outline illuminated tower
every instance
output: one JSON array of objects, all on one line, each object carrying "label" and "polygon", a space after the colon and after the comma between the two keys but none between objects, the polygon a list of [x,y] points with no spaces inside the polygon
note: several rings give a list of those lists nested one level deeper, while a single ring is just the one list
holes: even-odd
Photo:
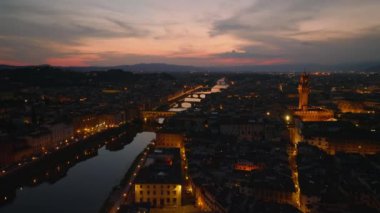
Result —
[{"label": "illuminated tower", "polygon": [[310,91],[309,80],[309,76],[305,73],[304,72],[301,76],[298,87],[299,99],[299,109],[302,110],[307,110],[308,106],[308,98]]}]

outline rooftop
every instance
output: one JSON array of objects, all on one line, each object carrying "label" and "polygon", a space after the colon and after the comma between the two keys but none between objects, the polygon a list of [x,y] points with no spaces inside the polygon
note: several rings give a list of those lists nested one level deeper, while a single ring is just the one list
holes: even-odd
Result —
[{"label": "rooftop", "polygon": [[329,138],[332,142],[348,141],[357,142],[359,143],[364,141],[368,142],[372,142],[377,143],[380,139],[380,135],[375,132],[371,132],[367,130],[358,128],[350,123],[346,122],[309,122],[303,124],[303,128],[302,131],[305,138],[318,137],[325,137]]},{"label": "rooftop", "polygon": [[170,184],[181,184],[183,180],[181,166],[180,149],[172,148],[167,148],[163,149],[156,149],[151,153],[148,156],[145,164],[138,174],[135,182],[138,184],[151,184],[155,183]]}]

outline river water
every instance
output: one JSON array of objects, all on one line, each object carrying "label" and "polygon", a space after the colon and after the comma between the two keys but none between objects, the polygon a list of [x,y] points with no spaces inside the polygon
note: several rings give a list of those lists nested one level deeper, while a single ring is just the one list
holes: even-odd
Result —
[{"label": "river water", "polygon": [[[131,142],[120,149],[115,151],[110,151],[103,146],[99,146],[91,151],[85,150],[86,158],[77,162],[72,166],[68,168],[61,177],[54,177],[53,180],[49,179],[44,181],[36,178],[31,180],[31,184],[19,185],[14,194],[12,202],[0,207],[0,213],[34,212],[45,213],[45,212],[64,213],[71,212],[69,213],[80,212],[87,213],[98,212],[113,187],[119,183],[137,156],[156,135],[152,132],[143,132],[137,134]],[[51,175],[54,171],[49,168],[45,172],[47,176]],[[54,170],[62,170],[61,166],[56,166]],[[72,163],[67,160],[67,164]],[[78,154],[75,158],[78,159]]]}]

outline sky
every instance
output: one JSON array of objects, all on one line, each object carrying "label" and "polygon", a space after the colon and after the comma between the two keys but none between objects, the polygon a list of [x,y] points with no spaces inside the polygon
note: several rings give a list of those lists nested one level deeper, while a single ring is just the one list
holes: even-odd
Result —
[{"label": "sky", "polygon": [[39,64],[48,64],[60,66],[105,66],[144,63],[166,63],[183,65],[210,66],[265,65],[314,63],[321,64],[336,64],[380,61],[380,0],[206,0],[0,0],[0,64],[24,65]]}]

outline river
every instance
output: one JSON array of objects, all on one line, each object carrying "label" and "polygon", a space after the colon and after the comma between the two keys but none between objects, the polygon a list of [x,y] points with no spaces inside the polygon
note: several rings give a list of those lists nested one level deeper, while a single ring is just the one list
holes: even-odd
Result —
[{"label": "river", "polygon": [[[85,212],[87,213],[98,212],[113,187],[119,183],[137,156],[156,135],[152,132],[143,132],[137,134],[130,143],[118,150],[114,151],[110,151],[101,143],[95,148],[88,150],[80,150],[88,156],[84,159],[76,154],[77,163],[66,159],[67,165],[74,164],[67,168],[55,165],[54,169],[48,168],[43,172],[48,176],[54,175],[59,177],[49,178],[44,180],[40,178],[31,179],[29,184],[18,184],[18,188],[15,191],[11,202],[1,207],[0,208],[0,213],[34,212],[38,212],[42,213],[47,212],[64,213]],[[62,174],[55,174],[54,171],[58,171],[66,169]]]}]

